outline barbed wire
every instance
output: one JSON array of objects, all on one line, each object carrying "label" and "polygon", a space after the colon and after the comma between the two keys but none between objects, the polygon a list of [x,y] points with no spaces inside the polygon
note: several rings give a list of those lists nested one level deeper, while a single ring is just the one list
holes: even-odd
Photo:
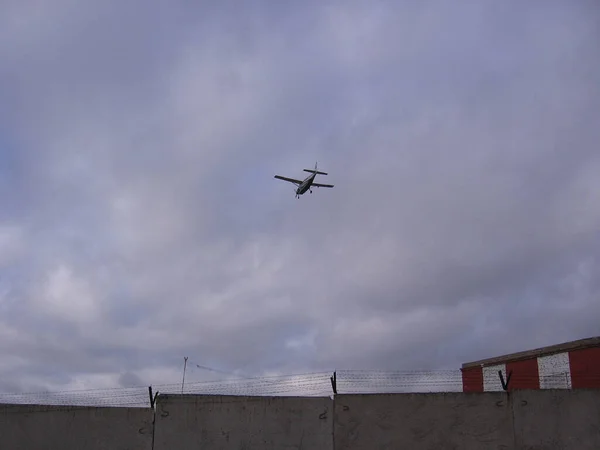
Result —
[{"label": "barbed wire", "polygon": [[[463,391],[463,373],[459,370],[409,371],[364,370],[337,370],[335,385],[339,394],[381,393],[458,392]],[[333,394],[331,377],[333,372],[315,372],[311,373],[265,376],[243,377],[238,376],[219,380],[186,382],[183,386],[183,394],[192,395],[280,396],[329,396]],[[0,393],[0,404],[75,407],[93,406],[98,407],[150,407],[150,399],[148,386],[74,390],[66,390],[51,392]],[[571,375],[567,372],[549,375],[545,377],[532,375],[516,374],[511,377],[511,384],[520,386],[536,384],[545,380],[560,387],[568,383]],[[153,392],[161,394],[182,394],[182,383],[152,385]],[[600,382],[600,377],[591,375],[585,378],[596,383]],[[472,378],[483,384],[483,376]],[[474,376],[465,374],[465,380]],[[493,378],[492,383],[501,382]]]}]

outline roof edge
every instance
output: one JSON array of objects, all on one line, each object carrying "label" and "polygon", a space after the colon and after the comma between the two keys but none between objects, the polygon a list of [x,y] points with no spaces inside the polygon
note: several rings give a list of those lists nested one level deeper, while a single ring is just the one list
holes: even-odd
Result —
[{"label": "roof edge", "polygon": [[544,356],[576,350],[600,346],[600,336],[597,336],[568,342],[534,349],[485,359],[462,364],[462,369],[477,367],[481,366],[482,367],[515,361],[528,359],[536,357]]}]

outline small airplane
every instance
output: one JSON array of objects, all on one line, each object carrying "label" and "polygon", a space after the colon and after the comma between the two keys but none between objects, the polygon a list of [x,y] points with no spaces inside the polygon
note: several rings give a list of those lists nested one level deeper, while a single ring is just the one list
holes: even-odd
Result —
[{"label": "small airplane", "polygon": [[316,162],[314,170],[310,169],[302,169],[306,172],[310,172],[311,174],[303,180],[299,180],[291,178],[275,175],[274,178],[290,182],[298,186],[296,190],[295,189],[297,199],[307,191],[311,191],[309,192],[312,193],[312,187],[322,187],[333,188],[335,185],[315,183],[314,180],[317,174],[326,175],[328,174],[326,172],[322,172],[317,170],[317,164]]}]

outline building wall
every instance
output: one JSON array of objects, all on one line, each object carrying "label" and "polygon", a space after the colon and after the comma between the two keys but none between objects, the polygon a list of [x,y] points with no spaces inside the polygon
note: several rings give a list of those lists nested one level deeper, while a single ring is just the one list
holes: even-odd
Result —
[{"label": "building wall", "polygon": [[499,391],[503,390],[498,372],[502,371],[505,382],[509,373],[513,372],[507,390],[528,389],[565,389],[600,388],[600,347],[591,347],[547,355],[532,357],[515,361],[507,361],[492,365],[470,367],[462,369],[463,387],[463,392],[478,392]]},{"label": "building wall", "polygon": [[569,360],[570,370],[573,388],[596,388],[600,387],[600,347],[591,348],[569,352]]}]

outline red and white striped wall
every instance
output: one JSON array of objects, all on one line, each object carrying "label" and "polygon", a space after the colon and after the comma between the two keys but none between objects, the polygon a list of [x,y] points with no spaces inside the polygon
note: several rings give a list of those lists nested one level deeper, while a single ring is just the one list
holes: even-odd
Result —
[{"label": "red and white striped wall", "polygon": [[498,373],[501,370],[505,381],[508,373],[513,372],[507,390],[520,389],[561,389],[600,388],[600,347],[592,347],[514,361],[509,361],[500,364],[469,367],[462,369],[463,392],[503,391],[502,383]]}]

